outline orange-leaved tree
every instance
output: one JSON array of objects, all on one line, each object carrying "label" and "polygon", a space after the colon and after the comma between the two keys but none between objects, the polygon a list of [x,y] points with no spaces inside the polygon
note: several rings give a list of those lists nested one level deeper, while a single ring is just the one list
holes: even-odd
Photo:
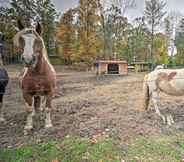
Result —
[{"label": "orange-leaved tree", "polygon": [[73,46],[75,42],[75,24],[74,26],[75,16],[76,10],[74,9],[70,9],[65,13],[64,13],[60,20],[60,21],[57,32],[57,38],[60,43],[59,44],[59,55],[64,59],[66,63],[71,63],[71,59],[72,55],[74,52],[73,50],[74,46]]},{"label": "orange-leaved tree", "polygon": [[98,8],[97,0],[80,0],[79,3],[79,25],[78,29],[80,45],[79,55],[80,57],[80,61],[82,61],[90,65],[98,55],[99,54],[100,46],[99,38],[97,34],[97,31],[100,20],[99,21]]}]

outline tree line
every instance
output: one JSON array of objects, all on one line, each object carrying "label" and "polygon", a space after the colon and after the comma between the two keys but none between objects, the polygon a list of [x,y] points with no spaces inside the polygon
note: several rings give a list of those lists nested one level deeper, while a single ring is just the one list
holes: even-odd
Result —
[{"label": "tree line", "polygon": [[[168,13],[166,11],[166,2],[162,0],[145,0],[144,16],[138,17],[131,21],[126,16],[130,9],[135,8],[136,6],[135,0],[111,0],[107,1],[103,0],[79,0],[78,6],[67,10],[66,12],[59,16],[51,0],[10,0],[10,5],[7,7],[0,7],[0,31],[4,33],[6,37],[6,45],[12,53],[16,53],[12,46],[12,38],[16,31],[16,20],[20,19],[24,20],[25,25],[29,26],[35,22],[40,21],[44,29],[43,38],[44,38],[49,55],[57,55],[65,64],[84,63],[89,66],[99,59],[125,59],[130,63],[134,61],[140,61],[149,62],[153,64],[184,64],[184,17],[176,12]],[[168,47],[172,44],[176,45],[177,53],[176,55],[168,56]]]},{"label": "tree line", "polygon": [[[55,20],[57,16],[57,13],[54,6],[51,2],[50,0],[10,0],[9,4],[7,1],[7,5],[0,6],[0,32],[4,33],[5,39],[5,45],[7,52],[6,54],[11,56],[19,53],[18,49],[14,49],[13,44],[13,38],[15,34],[17,31],[17,21],[18,19],[22,20],[25,26],[27,27],[34,26],[34,25],[38,20],[42,24],[44,32],[43,31],[43,36],[48,52],[50,55],[55,54],[55,40],[56,26],[56,22]],[[4,3],[6,2],[5,0]]]}]

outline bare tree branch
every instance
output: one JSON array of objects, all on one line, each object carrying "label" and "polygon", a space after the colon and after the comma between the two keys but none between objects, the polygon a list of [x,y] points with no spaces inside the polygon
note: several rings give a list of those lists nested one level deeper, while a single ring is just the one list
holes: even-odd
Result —
[{"label": "bare tree branch", "polygon": [[121,9],[122,15],[124,15],[127,11],[127,10],[135,7],[136,5],[135,0],[111,0],[111,3],[117,7]]}]

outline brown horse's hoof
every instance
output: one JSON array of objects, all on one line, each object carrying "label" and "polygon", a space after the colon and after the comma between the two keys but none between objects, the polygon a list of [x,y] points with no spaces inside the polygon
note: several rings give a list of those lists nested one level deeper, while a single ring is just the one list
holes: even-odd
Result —
[{"label": "brown horse's hoof", "polygon": [[166,116],[167,124],[168,125],[170,126],[175,123],[173,118],[172,115],[170,115],[170,114]]},{"label": "brown horse's hoof", "polygon": [[24,128],[24,135],[26,136],[32,133],[33,127],[29,126],[28,128],[28,126]]},{"label": "brown horse's hoof", "polygon": [[53,126],[51,123],[50,124],[46,124],[45,127],[47,129],[54,127]]},{"label": "brown horse's hoof", "polygon": [[0,123],[5,123],[6,122],[5,118],[1,117],[0,119]]}]

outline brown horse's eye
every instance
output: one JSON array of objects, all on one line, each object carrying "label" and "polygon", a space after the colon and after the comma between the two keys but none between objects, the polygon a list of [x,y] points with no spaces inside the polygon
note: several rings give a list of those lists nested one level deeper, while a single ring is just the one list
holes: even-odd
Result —
[{"label": "brown horse's eye", "polygon": [[23,38],[21,36],[19,40],[20,42],[19,41],[20,45],[20,48],[22,51],[25,45],[25,42]]},{"label": "brown horse's eye", "polygon": [[34,43],[34,49],[36,53],[38,53],[42,50],[43,46],[42,45],[42,41],[38,39],[36,39]]}]

